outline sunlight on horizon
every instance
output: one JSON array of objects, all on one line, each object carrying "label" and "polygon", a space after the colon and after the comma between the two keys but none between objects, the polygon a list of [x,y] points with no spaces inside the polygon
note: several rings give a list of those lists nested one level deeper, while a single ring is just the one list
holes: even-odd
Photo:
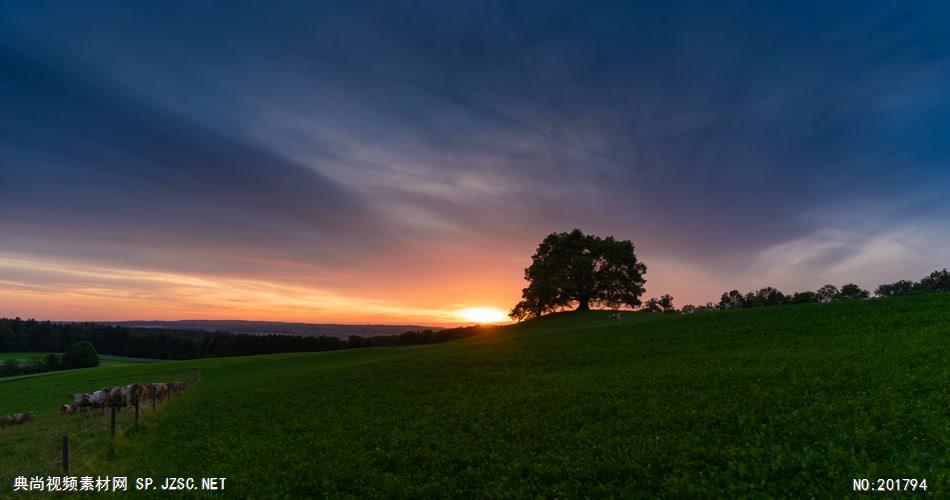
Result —
[{"label": "sunlight on horizon", "polygon": [[459,310],[457,313],[458,317],[464,320],[479,323],[499,323],[508,321],[508,316],[506,312],[500,309],[492,307],[473,307]]},{"label": "sunlight on horizon", "polygon": [[[475,316],[461,316],[457,306],[436,303],[429,306],[376,297],[336,293],[330,290],[270,281],[171,273],[89,265],[80,261],[36,258],[0,252],[0,315],[19,316],[71,321],[172,320],[193,319],[306,322],[311,323],[376,324],[411,324],[452,327],[458,325],[460,320],[484,323],[503,321],[506,313],[494,308],[473,308]],[[15,276],[36,273],[46,279],[35,283],[4,279],[4,274]]]}]

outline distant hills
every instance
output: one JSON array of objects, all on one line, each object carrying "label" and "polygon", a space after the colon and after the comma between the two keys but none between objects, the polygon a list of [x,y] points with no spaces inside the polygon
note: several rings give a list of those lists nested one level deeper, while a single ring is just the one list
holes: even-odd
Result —
[{"label": "distant hills", "polygon": [[134,328],[154,328],[192,330],[219,331],[259,335],[276,334],[285,334],[305,336],[328,336],[344,338],[353,335],[364,337],[393,335],[397,335],[408,331],[429,330],[442,330],[443,328],[437,327],[414,325],[377,325],[323,324],[230,320],[187,320],[165,321],[139,321],[108,322],[108,324]]}]

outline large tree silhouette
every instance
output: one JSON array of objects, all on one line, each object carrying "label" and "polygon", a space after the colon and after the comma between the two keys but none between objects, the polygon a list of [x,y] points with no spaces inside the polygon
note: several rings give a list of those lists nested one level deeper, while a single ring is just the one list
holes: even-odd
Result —
[{"label": "large tree silhouette", "polygon": [[619,241],[610,236],[603,238],[585,234],[578,229],[568,233],[551,233],[540,243],[529,267],[525,269],[525,279],[530,283],[522,292],[522,299],[511,311],[510,316],[519,321],[561,309],[575,306],[579,310],[588,310],[592,306],[617,307],[623,305],[637,308],[641,303],[639,298],[644,292],[646,266],[637,260],[634,245],[629,241]]}]

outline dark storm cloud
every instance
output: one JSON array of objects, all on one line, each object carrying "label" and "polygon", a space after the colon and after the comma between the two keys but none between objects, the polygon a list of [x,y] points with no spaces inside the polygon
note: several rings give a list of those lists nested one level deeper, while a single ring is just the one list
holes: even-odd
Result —
[{"label": "dark storm cloud", "polygon": [[946,225],[950,148],[947,13],[939,4],[896,5],[872,2],[776,6],[753,3],[468,2],[460,3],[327,2],[134,4],[124,2],[55,9],[35,3],[11,8],[4,22],[2,139],[3,227],[23,252],[47,236],[96,254],[95,240],[115,238],[134,247],[178,247],[178,257],[144,258],[169,267],[202,260],[203,251],[227,248],[234,260],[207,258],[226,270],[262,255],[272,262],[328,264],[343,258],[390,259],[413,242],[449,240],[525,254],[543,233],[578,226],[633,239],[644,252],[686,262],[718,262],[737,271],[768,249],[844,230],[857,232],[810,258],[816,272],[857,255],[878,235],[906,225]]},{"label": "dark storm cloud", "polygon": [[288,161],[261,146],[169,112],[74,65],[38,51],[23,54],[4,46],[0,51],[4,75],[0,87],[7,101],[2,115],[0,145],[5,152],[0,177],[4,190],[2,226],[9,236],[25,233],[35,238],[91,240],[163,248],[199,248],[233,254],[255,245],[264,257],[288,243],[292,248],[280,253],[294,255],[293,245],[312,245],[312,250],[327,250],[325,258],[331,261],[338,246],[331,242],[353,232],[375,229],[365,208],[342,187],[314,171]]}]

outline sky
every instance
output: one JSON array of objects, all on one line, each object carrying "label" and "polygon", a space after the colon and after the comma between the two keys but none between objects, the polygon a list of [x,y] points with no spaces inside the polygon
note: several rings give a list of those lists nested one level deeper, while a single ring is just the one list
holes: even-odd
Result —
[{"label": "sky", "polygon": [[0,17],[0,315],[60,320],[182,319],[249,319],[320,322],[458,324],[460,308],[485,307],[508,310],[518,301],[530,255],[547,233],[574,229],[631,240],[647,267],[647,297],[671,293],[677,304],[714,302],[723,291],[773,286],[789,292],[854,281],[867,288],[950,266],[950,12],[939,2],[823,2],[768,5],[764,2],[175,2],[37,2],[4,2]]}]

